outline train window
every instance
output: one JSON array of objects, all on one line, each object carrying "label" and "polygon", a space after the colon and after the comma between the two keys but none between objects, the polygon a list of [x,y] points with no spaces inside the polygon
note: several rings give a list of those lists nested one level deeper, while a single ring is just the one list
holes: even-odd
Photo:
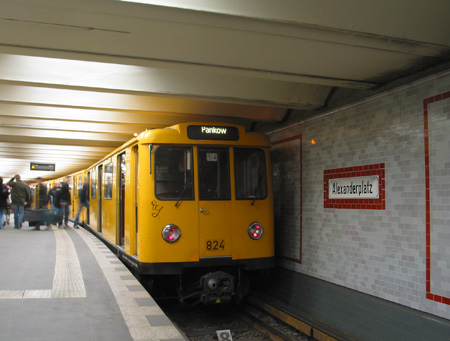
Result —
[{"label": "train window", "polygon": [[74,198],[77,197],[78,197],[78,193],[77,178],[75,177],[73,177],[73,186]]},{"label": "train window", "polygon": [[155,193],[157,198],[163,200],[194,200],[193,179],[193,163],[192,159],[193,155],[192,151],[192,147],[168,147],[162,146],[157,148],[155,154]]},{"label": "train window", "polygon": [[96,169],[92,169],[90,185],[91,186],[90,195],[91,193],[91,198],[96,198],[96,192],[97,180],[97,176]]},{"label": "train window", "polygon": [[230,200],[230,187],[229,164],[228,149],[222,148],[198,148],[199,180],[199,192],[200,200]]},{"label": "train window", "polygon": [[263,199],[267,197],[267,184],[266,161],[264,151],[260,149],[244,148],[234,148],[235,166],[235,175],[236,199],[240,200]]},{"label": "train window", "polygon": [[112,192],[113,172],[113,164],[111,161],[110,163],[106,164],[104,170],[104,199],[112,199]]}]

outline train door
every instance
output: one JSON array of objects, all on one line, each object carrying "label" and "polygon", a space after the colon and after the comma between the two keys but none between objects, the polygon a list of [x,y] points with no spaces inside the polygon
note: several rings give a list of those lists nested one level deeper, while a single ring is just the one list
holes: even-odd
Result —
[{"label": "train door", "polygon": [[90,190],[90,209],[89,220],[93,226],[97,226],[97,204],[98,204],[96,200],[97,198],[97,170],[94,166],[91,171],[90,185],[91,189]]},{"label": "train door", "polygon": [[80,214],[79,218],[80,222],[85,223],[85,218],[83,210],[81,205],[81,201],[79,196],[83,186],[83,177],[81,176],[78,177],[77,196],[78,203],[77,208],[77,213],[79,209],[80,210]]},{"label": "train door", "polygon": [[99,165],[98,170],[98,223],[97,221],[98,227],[98,232],[102,234],[102,199],[103,193],[102,188],[104,187],[102,186],[103,180],[102,182],[103,176],[103,165]]},{"label": "train door", "polygon": [[[90,206],[86,208],[85,224],[90,225]],[[86,176],[85,181],[88,181],[90,187],[90,172],[87,172]],[[90,203],[91,193],[90,193],[91,191],[89,187],[88,190],[88,194],[87,199]]]},{"label": "train door", "polygon": [[124,206],[125,198],[125,185],[126,163],[126,155],[127,154],[123,153],[117,156],[117,191],[118,191],[117,196],[118,200],[117,201],[117,234],[118,234],[116,239],[118,245],[124,247],[125,229],[124,227],[125,223],[125,210],[124,212],[125,204]]},{"label": "train door", "polygon": [[198,175],[199,197],[199,252],[201,257],[231,256],[232,252],[231,247],[231,230],[230,226],[231,220],[231,204],[230,167],[229,148],[198,147]]},{"label": "train door", "polygon": [[134,165],[134,174],[133,178],[134,184],[133,183],[134,189],[134,220],[135,224],[134,243],[135,246],[134,253],[137,257],[138,255],[138,201],[138,187],[139,161],[139,157],[138,146],[133,147]]},{"label": "train door", "polygon": [[72,217],[74,217],[75,218],[79,203],[77,199],[78,198],[78,194],[77,177],[75,176],[73,176],[71,180],[72,184],[72,190],[73,194],[71,199],[72,201],[72,206],[71,204],[72,210]]}]

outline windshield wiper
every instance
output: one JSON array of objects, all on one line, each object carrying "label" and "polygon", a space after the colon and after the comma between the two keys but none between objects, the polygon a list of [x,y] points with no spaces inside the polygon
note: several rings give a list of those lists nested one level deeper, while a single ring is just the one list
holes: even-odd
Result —
[{"label": "windshield wiper", "polygon": [[258,189],[256,188],[255,187],[254,194],[253,196],[248,196],[249,199],[253,199],[252,203],[250,204],[253,206],[257,198]]},{"label": "windshield wiper", "polygon": [[175,207],[177,207],[185,191],[189,185],[187,184],[189,183],[185,183],[183,186],[182,190],[178,199],[177,200],[176,204],[175,202]]}]

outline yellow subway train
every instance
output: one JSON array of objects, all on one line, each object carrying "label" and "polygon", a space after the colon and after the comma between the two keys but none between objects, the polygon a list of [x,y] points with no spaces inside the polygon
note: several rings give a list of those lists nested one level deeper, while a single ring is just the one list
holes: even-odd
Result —
[{"label": "yellow subway train", "polygon": [[176,286],[178,297],[183,302],[208,304],[223,302],[239,302],[249,291],[248,272],[270,268],[274,265],[274,245],[273,202],[270,157],[269,151],[270,143],[264,134],[245,131],[244,127],[225,123],[198,122],[181,124],[162,129],[147,130],[88,168],[72,175],[73,216],[78,208],[78,191],[85,181],[89,181],[89,210],[83,213],[80,220],[85,227],[102,239],[135,274],[155,284],[161,279],[166,279],[165,285]]}]

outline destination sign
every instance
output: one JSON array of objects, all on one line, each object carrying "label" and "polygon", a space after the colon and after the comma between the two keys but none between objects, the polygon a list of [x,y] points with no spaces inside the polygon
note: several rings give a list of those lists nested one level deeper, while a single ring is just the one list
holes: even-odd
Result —
[{"label": "destination sign", "polygon": [[342,178],[337,178],[329,179],[328,186],[328,192],[329,199],[377,199],[379,196],[379,176],[377,175],[375,176],[354,177]]},{"label": "destination sign", "polygon": [[187,127],[187,133],[189,139],[212,140],[230,140],[234,141],[239,140],[239,131],[237,127],[223,126],[218,126],[196,125],[191,125]]},{"label": "destination sign", "polygon": [[55,165],[53,162],[52,164],[48,163],[36,163],[30,162],[30,170],[49,171],[55,171]]}]

